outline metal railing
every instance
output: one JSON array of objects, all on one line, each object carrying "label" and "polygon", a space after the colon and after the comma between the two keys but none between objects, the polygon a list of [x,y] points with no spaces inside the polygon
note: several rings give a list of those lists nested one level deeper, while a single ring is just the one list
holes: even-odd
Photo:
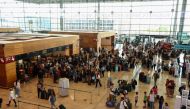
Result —
[{"label": "metal railing", "polygon": [[31,105],[39,107],[37,108],[40,109],[40,107],[47,109],[51,109],[51,107],[45,106],[38,103],[32,103],[27,101],[23,101],[19,99],[17,101],[18,105],[17,106],[18,109],[22,109],[20,107],[20,103],[28,104]]},{"label": "metal railing", "polygon": [[53,88],[63,89],[72,90],[73,92],[73,100],[76,101],[76,92],[82,92],[90,94],[90,104],[92,104],[92,98],[93,92],[92,91],[88,91],[76,89],[70,88],[65,88],[57,86],[46,84],[44,84],[44,86],[55,87]]}]

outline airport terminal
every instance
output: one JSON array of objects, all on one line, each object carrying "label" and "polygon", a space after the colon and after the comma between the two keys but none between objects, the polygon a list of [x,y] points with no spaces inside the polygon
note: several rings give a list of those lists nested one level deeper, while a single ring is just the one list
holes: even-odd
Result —
[{"label": "airport terminal", "polygon": [[190,0],[0,0],[0,109],[190,109],[190,13]]}]

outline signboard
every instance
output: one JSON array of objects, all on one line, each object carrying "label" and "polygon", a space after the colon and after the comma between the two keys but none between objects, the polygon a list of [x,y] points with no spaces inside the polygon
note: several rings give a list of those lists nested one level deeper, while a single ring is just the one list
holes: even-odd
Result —
[{"label": "signboard", "polygon": [[13,56],[9,56],[11,57],[0,57],[0,62],[1,64],[5,64],[10,63],[15,61],[15,57]]},{"label": "signboard", "polygon": [[174,45],[175,49],[190,50],[190,45],[181,45],[177,44],[179,45]]}]

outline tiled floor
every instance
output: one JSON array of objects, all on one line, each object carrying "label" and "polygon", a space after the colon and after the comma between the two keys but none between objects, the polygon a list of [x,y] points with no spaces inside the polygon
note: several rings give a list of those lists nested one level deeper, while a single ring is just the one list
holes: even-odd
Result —
[{"label": "tiled floor", "polygon": [[[46,89],[50,88],[54,88],[55,91],[57,96],[57,100],[56,105],[63,104],[65,105],[67,109],[111,109],[107,107],[106,107],[105,103],[108,96],[108,90],[106,86],[107,77],[103,77],[101,81],[103,85],[103,87],[99,88],[95,88],[94,84],[90,86],[85,83],[80,83],[82,82],[76,83],[70,82],[70,88],[73,90],[69,90],[69,96],[65,97],[63,97],[59,96],[59,91],[57,87],[58,86],[57,84],[53,84],[53,82],[51,78],[45,78]],[[45,106],[50,106],[48,101],[46,100],[37,99],[37,93],[36,89],[37,79],[33,79],[33,80],[29,82],[24,85],[23,83],[22,87],[21,98],[19,98],[19,101],[23,101],[19,103],[19,107],[18,105],[17,109],[46,109],[45,107],[30,105],[32,104],[26,104],[29,103]],[[170,109],[174,109],[175,95],[174,98],[167,97],[166,93],[165,82],[167,78],[172,79],[174,79],[176,83],[175,94],[176,96],[178,93],[178,86],[180,85],[181,81],[186,81],[186,79],[184,79],[176,78],[168,74],[168,72],[162,72],[159,79],[158,84],[158,90],[159,88],[158,94],[164,96],[166,102],[170,103],[169,104]],[[153,80],[151,80],[151,84],[148,84],[142,83],[138,81],[138,86],[137,86],[136,90],[129,93],[129,97],[132,103],[133,103],[133,108],[131,109],[142,109],[143,103],[143,96],[144,91],[145,91],[149,92],[153,85]],[[117,72],[113,72],[112,71],[111,76],[113,79],[115,84],[117,84],[117,80],[120,79],[124,79],[129,80],[135,75],[133,69],[129,69],[131,70],[127,72],[126,71],[115,73]],[[4,89],[0,89],[0,97],[3,97],[3,105],[2,109],[15,109],[13,103],[13,101],[10,107],[8,107],[5,105],[8,99],[8,90]],[[138,91],[139,93],[139,100],[138,105],[136,108],[134,105],[134,101],[135,91]],[[152,71],[147,71],[147,69],[142,69],[143,71],[152,73]],[[158,100],[155,106],[155,109],[158,109]],[[73,89],[77,89],[79,91],[74,91]],[[137,75],[136,79],[138,80],[138,75]],[[23,102],[27,102],[28,103],[21,103]],[[54,86],[56,87],[51,87]]]}]

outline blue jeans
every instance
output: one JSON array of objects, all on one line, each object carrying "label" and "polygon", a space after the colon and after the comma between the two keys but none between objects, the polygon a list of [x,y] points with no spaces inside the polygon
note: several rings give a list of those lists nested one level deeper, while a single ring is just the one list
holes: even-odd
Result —
[{"label": "blue jeans", "polygon": [[159,103],[159,109],[163,109],[162,108],[163,103]]},{"label": "blue jeans", "polygon": [[150,109],[154,109],[154,102],[149,102],[150,106]]}]

